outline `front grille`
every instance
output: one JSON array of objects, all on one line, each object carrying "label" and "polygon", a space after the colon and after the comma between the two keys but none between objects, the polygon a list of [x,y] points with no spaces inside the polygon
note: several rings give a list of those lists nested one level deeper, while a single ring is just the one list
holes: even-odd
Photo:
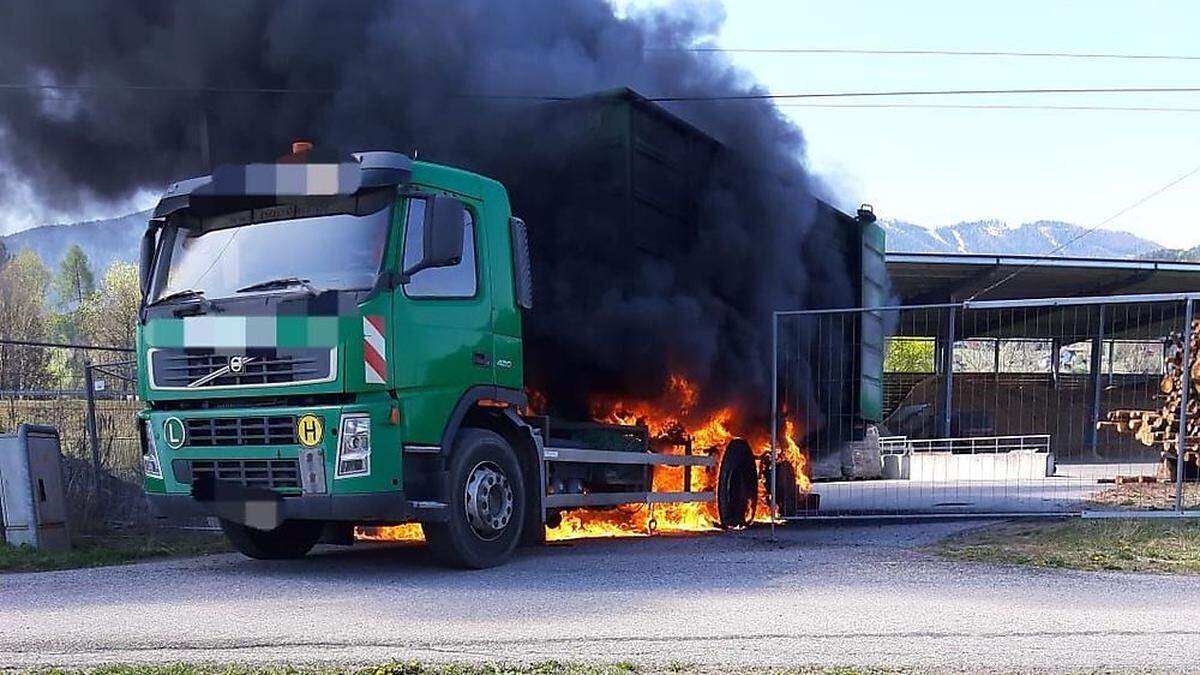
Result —
[{"label": "front grille", "polygon": [[237,446],[264,446],[297,445],[296,428],[296,420],[294,416],[280,415],[282,416],[258,416],[203,418],[191,418],[185,420],[186,429],[185,446],[192,447]]},{"label": "front grille", "polygon": [[209,477],[250,487],[277,489],[301,489],[299,461],[291,459],[237,460],[239,459],[197,460],[175,460],[173,466],[177,479],[180,483],[189,484],[200,478]]},{"label": "front grille", "polygon": [[[331,376],[331,351],[326,348],[286,348],[249,350],[245,354],[218,353],[211,349],[157,349],[152,354],[153,379],[155,387],[194,388],[241,386],[262,386],[276,384],[291,384],[324,380]],[[239,373],[230,368],[231,359],[240,360]]]}]

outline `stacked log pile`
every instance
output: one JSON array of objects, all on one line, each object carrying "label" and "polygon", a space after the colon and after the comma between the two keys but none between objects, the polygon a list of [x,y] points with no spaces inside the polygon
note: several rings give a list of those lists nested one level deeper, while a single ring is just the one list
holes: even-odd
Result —
[{"label": "stacked log pile", "polygon": [[[1107,420],[1100,422],[1099,427],[1113,429],[1120,433],[1131,433],[1141,444],[1159,449],[1164,465],[1169,468],[1175,466],[1179,453],[1181,408],[1182,410],[1184,373],[1182,337],[1176,334],[1171,337],[1173,344],[1165,360],[1165,373],[1160,382],[1159,398],[1163,401],[1161,408],[1150,410],[1112,410],[1107,415]],[[1200,321],[1195,321],[1192,327],[1189,350],[1190,390],[1188,397],[1183,459],[1192,475],[1200,468],[1200,361]]]}]

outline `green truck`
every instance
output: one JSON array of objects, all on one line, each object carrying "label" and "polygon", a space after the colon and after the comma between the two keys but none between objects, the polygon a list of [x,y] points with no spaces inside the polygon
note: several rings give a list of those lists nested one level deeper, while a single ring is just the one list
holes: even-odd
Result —
[{"label": "green truck", "polygon": [[[213,175],[174,184],[155,209],[140,250],[144,300],[139,323],[139,382],[143,399],[145,483],[150,503],[162,514],[215,514],[235,548],[254,558],[290,558],[306,554],[320,539],[348,541],[353,526],[420,522],[434,554],[453,566],[486,567],[503,561],[520,541],[535,542],[562,509],[673,501],[712,501],[713,491],[652,492],[650,470],[655,465],[714,467],[713,454],[660,451],[641,427],[567,423],[525,414],[521,311],[533,307],[525,225],[511,214],[504,186],[478,175],[389,152],[366,152],[340,164],[303,161],[304,147],[283,162],[219,167]],[[744,442],[740,472],[728,469],[726,499],[742,500],[741,513],[752,507],[758,477]]]},{"label": "green truck", "polygon": [[[308,144],[297,144],[292,153],[270,163],[218,166],[211,175],[172,184],[154,210],[139,253],[143,299],[138,322],[138,364],[146,490],[153,509],[165,516],[216,516],[235,548],[261,560],[304,556],[317,542],[352,543],[355,527],[420,522],[431,551],[448,565],[477,568],[501,564],[519,544],[538,544],[566,509],[607,509],[626,504],[715,502],[722,526],[743,526],[752,515],[765,479],[748,443],[736,439],[723,448],[693,448],[688,438],[652,439],[646,428],[562,420],[531,413],[527,400],[522,315],[534,309],[529,237],[523,220],[513,216],[505,186],[485,176],[388,152],[361,152],[346,158],[318,159]],[[581,113],[595,120],[597,146],[630,170],[610,185],[630,222],[646,222],[646,237],[669,221],[684,223],[697,155],[715,153],[716,143],[633,94],[604,98]],[[655,491],[654,470],[683,471],[682,490]],[[644,241],[638,249],[652,252],[656,242]]]}]

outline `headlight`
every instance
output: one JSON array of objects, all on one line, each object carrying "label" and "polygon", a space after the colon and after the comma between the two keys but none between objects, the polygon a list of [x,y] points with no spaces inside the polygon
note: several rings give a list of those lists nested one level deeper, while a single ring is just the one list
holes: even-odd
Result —
[{"label": "headlight", "polygon": [[145,422],[144,431],[145,442],[143,445],[143,461],[145,476],[162,480],[163,476],[152,425],[149,420]]},{"label": "headlight", "polygon": [[358,413],[341,416],[335,477],[343,477],[370,474],[371,437],[371,424],[368,414]]}]

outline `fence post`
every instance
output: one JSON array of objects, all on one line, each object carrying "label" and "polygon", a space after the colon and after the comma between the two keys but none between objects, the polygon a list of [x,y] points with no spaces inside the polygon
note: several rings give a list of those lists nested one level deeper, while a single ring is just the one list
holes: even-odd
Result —
[{"label": "fence post", "polygon": [[92,363],[90,359],[84,359],[84,378],[86,405],[86,434],[92,462],[93,482],[93,496],[98,499],[100,492],[100,474],[101,466],[95,404],[95,393],[92,369]]},{"label": "fence post", "polygon": [[942,350],[942,371],[944,379],[941,395],[942,403],[941,437],[946,438],[951,438],[952,417],[953,379],[956,308],[952,306],[946,309],[947,314],[945,338]]},{"label": "fence post", "polygon": [[770,517],[771,541],[775,540],[775,522],[778,512],[776,504],[777,494],[776,490],[778,430],[778,337],[778,326],[779,316],[778,312],[773,312],[772,319],[772,350],[771,419],[770,492]]},{"label": "fence post", "polygon": [[1190,393],[1191,357],[1190,348],[1192,332],[1193,312],[1193,299],[1189,297],[1185,304],[1185,320],[1182,332],[1182,369],[1179,433],[1176,454],[1176,510],[1181,513],[1184,509],[1183,498],[1183,486],[1187,432],[1189,397]]}]

